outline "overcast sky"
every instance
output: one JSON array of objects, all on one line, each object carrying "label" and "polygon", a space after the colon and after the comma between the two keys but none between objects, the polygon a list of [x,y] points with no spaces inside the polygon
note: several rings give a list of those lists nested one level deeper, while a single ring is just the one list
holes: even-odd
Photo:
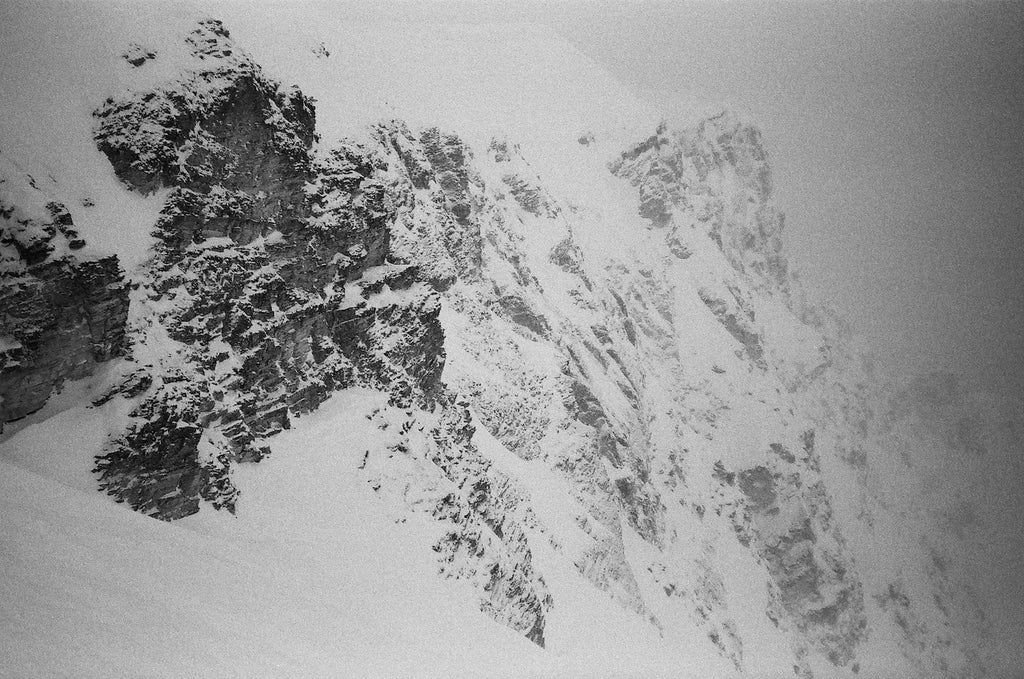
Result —
[{"label": "overcast sky", "polygon": [[837,306],[878,351],[914,369],[966,369],[990,385],[1024,392],[1024,23],[1023,4],[856,3],[742,4],[604,4],[592,9],[560,4],[546,19],[588,55],[668,111],[682,110],[700,102],[725,103],[748,111],[763,127],[774,167],[777,198],[787,214],[786,244],[792,261],[808,286]]}]

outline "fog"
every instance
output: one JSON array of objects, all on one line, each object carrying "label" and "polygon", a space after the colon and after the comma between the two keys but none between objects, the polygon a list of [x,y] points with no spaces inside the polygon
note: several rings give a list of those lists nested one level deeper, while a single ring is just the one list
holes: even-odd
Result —
[{"label": "fog", "polygon": [[835,306],[877,355],[900,372],[956,371],[983,388],[1019,395],[1024,389],[1024,150],[1024,5],[1004,3],[665,3],[533,3],[438,3],[393,5],[386,9],[345,6],[354,19],[385,14],[391,19],[470,22],[515,21],[547,24],[641,96],[660,106],[670,121],[726,107],[742,110],[762,128],[772,161],[777,199],[787,216],[785,246],[793,266],[812,295]]},{"label": "fog", "polygon": [[[785,250],[809,294],[837,309],[892,376],[948,371],[961,374],[969,384],[1013,398],[1024,395],[1024,39],[1024,5],[1000,3],[707,3],[526,4],[510,9],[478,4],[430,5],[428,10],[408,9],[410,19],[456,17],[462,21],[518,20],[547,24],[642,97],[662,107],[668,120],[689,120],[727,107],[740,110],[762,128],[771,158],[777,202],[786,214]],[[1017,567],[1024,550],[1019,505],[999,528],[1002,537],[989,545],[984,588],[1008,617],[994,632],[1010,638],[1024,628],[1024,585]]]},{"label": "fog", "polygon": [[[564,6],[547,20],[582,51],[665,110],[669,120],[726,106],[743,110],[761,126],[771,155],[777,198],[786,215],[785,249],[808,290],[840,311],[875,354],[898,373],[956,371],[978,387],[1016,398],[1024,393],[1024,38],[1024,5],[921,3],[743,4],[689,3],[677,5],[605,5],[588,11]],[[1014,635],[1024,628],[1024,587],[1017,566],[1024,551],[1024,538],[1015,518],[1007,517],[999,544],[990,544],[985,580],[1011,620],[999,633]]]},{"label": "fog", "polygon": [[1024,392],[1024,40],[1024,6],[994,3],[974,4],[919,3],[753,4],[692,3],[676,6],[647,4],[608,6],[583,12],[564,6],[549,21],[579,48],[672,115],[725,104],[745,111],[763,127],[772,158],[777,198],[787,214],[786,246],[793,264],[812,293],[835,304],[879,355],[910,371],[955,370],[987,388]]}]

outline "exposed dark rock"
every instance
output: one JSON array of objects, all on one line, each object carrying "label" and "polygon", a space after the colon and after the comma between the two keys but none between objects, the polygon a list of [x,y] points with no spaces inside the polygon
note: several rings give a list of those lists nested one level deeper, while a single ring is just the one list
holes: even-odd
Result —
[{"label": "exposed dark rock", "polygon": [[[246,59],[218,59],[214,69],[197,72],[168,86],[107,101],[95,113],[98,123],[95,142],[110,160],[119,178],[135,190],[148,194],[163,186],[172,186],[191,191],[189,197],[180,199],[196,213],[198,207],[207,209],[201,224],[181,223],[181,242],[186,244],[193,233],[210,222],[213,234],[224,234],[242,220],[259,221],[268,214],[288,213],[302,203],[302,185],[296,183],[297,175],[309,161],[308,150],[314,139],[314,115],[312,103],[295,89],[284,90],[263,75],[258,67]],[[284,184],[275,201],[255,198],[258,190],[244,192],[251,202],[241,205],[232,202],[244,189],[267,184]],[[265,163],[240,162],[241,157],[251,153],[245,143],[264,148]],[[217,214],[231,207],[235,224],[226,224],[227,215]],[[224,37],[210,33],[215,44]],[[218,48],[214,52],[232,51]]]},{"label": "exposed dark rock", "polygon": [[200,446],[212,402],[208,394],[203,393],[203,385],[180,376],[181,380],[165,381],[157,393],[131,413],[137,422],[109,453],[98,459],[95,470],[99,475],[100,487],[121,502],[126,502],[135,510],[165,520],[171,520],[196,513],[200,498],[210,500],[216,508],[224,507],[233,512],[237,493],[229,479],[227,451],[219,451],[209,459],[200,453]]},{"label": "exposed dark rock", "polygon": [[120,56],[133,67],[137,67],[141,66],[148,61],[154,59],[157,55],[155,51],[146,49],[137,43],[130,43],[126,51]]},{"label": "exposed dark rock", "polygon": [[442,190],[452,212],[460,223],[464,224],[468,222],[472,211],[469,193],[469,178],[467,162],[468,150],[456,134],[442,133],[438,128],[428,128],[419,136],[423,151],[433,170],[435,179]]},{"label": "exposed dark rock", "polygon": [[770,509],[777,499],[777,495],[775,491],[775,483],[771,473],[766,467],[758,466],[753,468],[741,471],[738,476],[740,489],[746,497],[752,508],[756,511],[764,511]]},{"label": "exposed dark rock", "polygon": [[430,162],[427,157],[423,147],[404,123],[400,121],[391,121],[386,124],[380,124],[375,128],[381,143],[386,146],[393,148],[397,153],[414,187],[418,189],[426,189],[434,175]]},{"label": "exposed dark rock", "polygon": [[550,261],[555,264],[568,273],[579,275],[583,275],[582,261],[583,263],[583,254],[580,248],[569,238],[558,243],[552,250],[550,254]]},{"label": "exposed dark rock", "polygon": [[93,373],[98,364],[124,353],[127,345],[125,331],[128,307],[128,288],[116,257],[83,260],[73,253],[83,246],[66,206],[51,200],[40,213],[27,212],[18,199],[40,203],[40,190],[26,177],[4,167],[0,177],[0,351],[0,431],[4,422],[18,419],[41,408],[66,380],[82,378]]},{"label": "exposed dark rock", "polygon": [[[170,339],[178,344],[177,368],[151,367],[129,377],[96,401],[138,397],[128,428],[96,462],[101,488],[138,511],[169,521],[197,512],[202,501],[233,512],[238,495],[229,473],[233,463],[260,460],[271,452],[267,441],[343,387],[363,384],[387,392],[393,406],[440,414],[426,455],[457,488],[436,509],[453,527],[435,547],[444,573],[476,583],[484,611],[543,646],[544,616],[552,601],[534,568],[522,521],[520,492],[475,449],[470,414],[440,382],[446,354],[436,287],[480,275],[481,241],[467,150],[458,137],[427,129],[418,140],[398,120],[379,125],[371,149],[345,141],[316,153],[313,103],[298,91],[282,89],[233,44],[220,22],[206,21],[187,38],[194,53],[210,66],[160,88],[107,101],[97,112],[96,141],[124,183],[142,193],[171,188],[156,229],[157,253],[142,285]],[[548,328],[544,318],[510,297],[499,307],[512,320],[543,334]],[[417,231],[403,229],[411,215],[419,220]]]},{"label": "exposed dark rock", "polygon": [[760,361],[763,356],[763,349],[761,336],[752,328],[752,319],[747,312],[738,305],[730,304],[724,299],[705,289],[700,289],[699,294],[700,298],[726,330],[745,348],[747,355],[751,360]]},{"label": "exposed dark rock", "polygon": [[607,422],[607,418],[599,401],[583,382],[577,380],[572,382],[572,393],[574,398],[576,410],[576,418],[584,424],[594,427],[601,426]]},{"label": "exposed dark rock", "polygon": [[671,253],[678,258],[684,260],[689,258],[692,254],[692,252],[681,236],[679,227],[675,227],[666,237],[666,243]]},{"label": "exposed dark rock", "polygon": [[717,461],[713,468],[712,476],[719,481],[730,485],[734,485],[736,476],[735,472],[728,472],[721,461]]},{"label": "exposed dark rock", "polygon": [[[167,300],[161,320],[193,370],[173,380],[189,384],[172,400],[161,387],[138,408],[141,417],[150,417],[120,439],[98,463],[104,489],[142,511],[168,520],[197,511],[200,497],[231,509],[236,495],[223,473],[212,471],[208,461],[257,460],[267,453],[260,440],[290,427],[291,416],[317,408],[333,391],[361,380],[387,387],[399,401],[429,404],[436,398],[444,354],[436,300],[427,289],[414,288],[415,268],[386,266],[393,209],[379,176],[385,164],[357,145],[342,144],[316,157],[313,103],[296,90],[282,89],[232,44],[219,22],[204,22],[189,38],[190,45],[212,65],[156,90],[107,101],[97,112],[97,145],[110,159],[119,177],[135,190],[149,192],[160,186],[172,188],[157,225],[158,252],[147,283],[151,299]],[[212,422],[222,433],[220,449],[203,457],[196,452],[203,431]],[[410,291],[387,305],[374,303],[385,287]],[[157,444],[172,429],[178,442],[170,453]],[[365,277],[356,300],[345,285]],[[169,478],[184,479],[167,498]],[[132,481],[132,468],[153,483]]]},{"label": "exposed dark rock", "polygon": [[517,174],[507,174],[502,177],[502,181],[508,186],[510,192],[516,201],[523,209],[532,214],[552,218],[556,217],[560,211],[539,185]]},{"label": "exposed dark rock", "polygon": [[[485,596],[481,600],[481,608],[543,648],[545,616],[553,603],[543,581],[534,571],[532,557],[522,523],[508,513],[522,501],[508,479],[483,458],[472,442],[473,427],[466,403],[455,403],[446,395],[443,419],[432,433],[432,460],[448,478],[461,485],[460,495],[447,497],[435,513],[447,513],[460,526],[441,539],[434,548],[442,560],[442,572],[450,576],[477,580]],[[477,479],[468,485],[465,479]]]},{"label": "exposed dark rock", "polygon": [[506,171],[502,176],[502,180],[520,207],[534,215],[555,218],[560,212],[559,208],[537,180],[523,174],[524,170],[529,172],[529,165],[523,157],[519,146],[502,139],[492,139],[487,149],[497,164],[508,164],[517,169]]},{"label": "exposed dark rock", "polygon": [[0,337],[8,337],[0,370],[0,422],[17,419],[42,407],[54,391],[58,390],[65,380],[81,378],[92,373],[97,364],[122,354],[126,348],[125,327],[128,306],[127,289],[116,257],[84,262],[66,258],[27,268],[26,274],[20,281],[0,280],[0,304],[5,311],[0,328]]},{"label": "exposed dark rock", "polygon": [[[780,444],[772,444],[776,456],[765,463],[736,473],[737,486],[745,499],[747,519],[738,514],[734,518],[738,532],[745,534],[765,561],[778,593],[778,605],[789,614],[795,625],[815,643],[835,665],[846,665],[853,659],[856,646],[864,638],[866,625],[861,584],[853,573],[847,556],[830,545],[843,545],[842,538],[831,524],[831,508],[829,499],[820,483],[806,484],[798,472],[784,473],[777,468],[780,461],[792,464],[796,459]],[[716,465],[716,474],[731,484],[734,477]],[[830,534],[831,540],[820,540],[826,534]]]},{"label": "exposed dark rock", "polygon": [[92,406],[100,406],[108,402],[115,397],[119,395],[129,399],[133,398],[149,390],[153,383],[152,375],[144,369],[140,369],[129,374],[116,385],[98,398],[92,401]]},{"label": "exposed dark rock", "polygon": [[496,163],[509,163],[512,159],[513,151],[518,152],[517,148],[510,149],[510,145],[508,141],[503,139],[492,139],[487,149],[491,153],[493,158]]},{"label": "exposed dark rock", "polygon": [[318,58],[322,59],[326,59],[330,57],[331,53],[323,42],[320,42],[312,48],[313,54]]},{"label": "exposed dark rock", "polygon": [[509,294],[498,297],[495,309],[498,314],[526,328],[537,335],[543,337],[548,337],[551,328],[543,316],[532,309],[525,299],[513,294]]},{"label": "exposed dark rock", "polygon": [[423,278],[440,291],[446,290],[458,279],[474,281],[480,278],[483,244],[477,212],[481,185],[478,176],[469,169],[470,152],[456,135],[443,133],[435,128],[425,129],[417,140],[402,121],[393,121],[377,124],[374,129],[378,148],[391,171],[386,188],[390,205],[394,206],[400,226],[392,231],[391,260],[416,264]]},{"label": "exposed dark rock", "polygon": [[[609,167],[613,173],[626,179],[638,189],[640,214],[660,228],[683,218],[705,224],[708,234],[738,271],[753,274],[782,290],[788,290],[788,265],[782,253],[781,233],[784,225],[783,215],[775,209],[772,199],[771,171],[759,130],[726,112],[702,121],[693,130],[672,131],[663,123],[652,136],[624,152]],[[734,177],[738,185],[732,202],[727,205],[715,194],[727,177]],[[670,237],[667,241],[675,254],[680,257],[679,241]]]}]

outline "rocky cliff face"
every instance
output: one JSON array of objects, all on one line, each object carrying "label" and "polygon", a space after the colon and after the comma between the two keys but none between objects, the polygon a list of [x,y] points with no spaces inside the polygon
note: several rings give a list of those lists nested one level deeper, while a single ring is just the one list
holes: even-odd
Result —
[{"label": "rocky cliff face", "polygon": [[0,327],[0,432],[4,423],[24,417],[42,408],[52,393],[60,389],[64,382],[93,374],[98,364],[124,354],[126,349],[125,326],[128,308],[128,288],[116,257],[79,256],[85,243],[79,236],[67,207],[48,196],[46,183],[52,179],[28,176],[0,155]]},{"label": "rocky cliff face", "polygon": [[[274,437],[345,388],[362,387],[386,394],[388,406],[367,416],[380,431],[379,447],[354,452],[353,472],[401,512],[427,515],[439,527],[434,549],[440,574],[468,582],[489,615],[542,646],[550,613],[563,604],[549,589],[541,553],[557,555],[580,579],[660,631],[667,644],[707,644],[740,675],[849,676],[883,667],[893,633],[907,670],[925,676],[974,676],[980,632],[963,604],[972,594],[949,564],[954,557],[914,533],[924,509],[904,503],[882,479],[890,463],[928,428],[906,397],[874,381],[851,350],[838,321],[800,301],[781,247],[782,215],[774,206],[769,162],[757,129],[726,113],[684,131],[664,127],[609,160],[606,177],[635,202],[637,224],[608,224],[598,209],[562,200],[550,190],[516,142],[502,138],[473,149],[454,132],[385,119],[360,142],[318,138],[315,101],[270,79],[218,21],[206,20],[185,39],[196,68],[160,85],[111,97],[95,110],[95,142],[128,190],[164,196],[153,257],[137,274],[128,315],[128,290],[113,258],[81,261],[73,254],[81,244],[62,205],[27,213],[28,199],[3,197],[0,415],[11,420],[39,408],[62,381],[87,375],[98,362],[133,351],[116,365],[114,386],[93,404],[99,410],[116,404],[129,414],[96,458],[97,484],[120,503],[166,521],[210,507],[244,512],[232,470],[275,454]],[[992,428],[967,417],[946,433],[946,441],[978,455],[978,446],[1018,446],[1007,436],[990,445],[978,432]],[[872,546],[882,538],[904,545],[893,559]],[[953,405],[920,386],[913,402]],[[596,246],[601,229],[616,233],[614,251]],[[783,658],[765,670],[764,645]],[[910,462],[899,479],[917,478]]]},{"label": "rocky cliff face", "polygon": [[686,248],[681,244],[678,230],[699,223],[735,268],[781,290],[788,288],[789,280],[781,239],[784,217],[771,200],[773,187],[770,168],[759,130],[742,122],[736,115],[726,112],[701,122],[691,130],[670,130],[663,124],[652,136],[625,152],[609,168],[638,188],[640,203],[640,214],[656,225],[674,227],[666,239],[676,256],[685,258]]},{"label": "rocky cliff face", "polygon": [[[314,105],[297,90],[283,90],[233,44],[226,28],[211,19],[189,36],[195,55],[211,65],[155,90],[109,100],[96,111],[96,141],[124,183],[138,192],[171,189],[156,226],[157,252],[143,283],[137,336],[164,345],[126,379],[121,395],[137,400],[127,431],[96,462],[101,488],[135,509],[168,521],[197,512],[202,501],[233,512],[238,495],[229,471],[236,461],[258,461],[272,451],[267,440],[340,389],[363,384],[387,391],[392,404],[408,411],[407,431],[416,411],[439,411],[425,454],[457,488],[437,500],[433,512],[452,526],[436,547],[446,573],[479,582],[484,609],[542,645],[545,586],[532,570],[522,530],[505,515],[521,501],[474,451],[467,412],[440,380],[446,354],[436,290],[474,272],[474,234],[463,149],[457,137],[429,130],[418,140],[399,124],[380,127],[381,150],[344,142],[315,149]],[[430,216],[431,233],[406,242],[392,236],[397,212],[417,209],[422,199]],[[390,167],[382,156],[385,143],[408,154],[403,162]],[[431,249],[438,259],[412,257],[418,246]]]}]

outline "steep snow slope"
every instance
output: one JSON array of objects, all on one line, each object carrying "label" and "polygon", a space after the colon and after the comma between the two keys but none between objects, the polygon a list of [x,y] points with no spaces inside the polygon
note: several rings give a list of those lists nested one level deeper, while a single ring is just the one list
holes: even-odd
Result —
[{"label": "steep snow slope", "polygon": [[[684,131],[658,126],[655,114],[549,34],[521,27],[350,25],[339,8],[252,10],[229,5],[212,8],[224,26],[189,8],[139,7],[132,14],[91,6],[5,9],[4,98],[0,158],[12,158],[20,174],[52,175],[44,189],[68,208],[89,249],[118,254],[133,287],[127,323],[130,351],[52,397],[43,409],[5,427],[0,456],[70,488],[12,469],[10,480],[34,491],[5,494],[12,555],[7,583],[24,624],[5,627],[18,674],[109,675],[109,663],[129,661],[126,675],[164,671],[127,651],[134,638],[113,622],[145,597],[162,612],[152,628],[185,673],[294,674],[636,676],[1011,676],[969,574],[1019,479],[1020,412],[995,410],[942,381],[897,391],[865,370],[838,321],[805,303],[787,272],[766,154],[756,128],[726,113]],[[27,584],[35,571],[76,597],[69,619],[98,619],[110,655],[83,654],[80,627],[51,621],[53,596]],[[65,504],[92,518],[79,569],[46,558],[74,538],[61,524]],[[132,541],[177,556],[168,564],[130,559],[117,549]],[[131,508],[178,523],[143,520],[88,492],[98,485]],[[202,637],[179,631],[186,614],[203,620]],[[981,481],[992,464],[1006,471],[999,485]],[[227,650],[259,647],[238,667]],[[29,526],[37,513],[46,532],[37,540]],[[95,570],[115,575],[95,585]]]},{"label": "steep snow slope", "polygon": [[1,523],[5,658],[0,677],[355,676],[596,676],[639,676],[650,671],[688,677],[695,661],[682,651],[669,661],[650,657],[658,635],[607,600],[568,590],[574,606],[547,653],[473,609],[470,593],[454,581],[438,578],[430,547],[438,531],[435,521],[405,511],[401,501],[379,495],[357,473],[364,448],[386,455],[379,431],[364,415],[387,405],[382,394],[354,391],[340,394],[299,429],[276,440],[278,456],[239,475],[245,498],[238,520],[212,513],[169,524],[125,511],[94,492],[89,448],[65,437],[69,427],[84,432],[98,425],[92,410],[75,408],[21,431],[5,452],[21,451],[13,462],[47,470],[48,476],[29,472],[7,461],[0,462],[4,519]]}]

